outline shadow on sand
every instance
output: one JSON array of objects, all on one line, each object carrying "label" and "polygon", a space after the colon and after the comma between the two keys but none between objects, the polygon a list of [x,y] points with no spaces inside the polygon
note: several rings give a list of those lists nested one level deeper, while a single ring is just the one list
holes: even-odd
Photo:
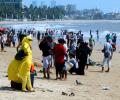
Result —
[{"label": "shadow on sand", "polygon": [[103,72],[101,71],[88,71],[90,72],[101,73]]},{"label": "shadow on sand", "polygon": [[6,86],[2,86],[1,88],[0,86],[0,91],[7,91],[5,90],[10,91],[16,91],[10,87]]},{"label": "shadow on sand", "polygon": [[14,89],[10,88],[12,87],[5,86],[4,86],[0,87],[0,89],[1,93],[3,91],[15,91],[20,92],[20,90]]}]

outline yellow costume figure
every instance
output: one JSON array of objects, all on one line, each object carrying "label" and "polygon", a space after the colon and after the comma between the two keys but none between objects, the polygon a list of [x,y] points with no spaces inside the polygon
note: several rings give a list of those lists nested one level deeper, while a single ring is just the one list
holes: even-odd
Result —
[{"label": "yellow costume figure", "polygon": [[28,37],[24,37],[23,41],[22,39],[22,44],[21,49],[24,50],[24,51],[27,55],[24,59],[20,61],[15,59],[11,62],[8,68],[8,79],[17,83],[22,83],[22,90],[25,91],[26,91],[26,86],[28,90],[28,91],[32,91],[33,89],[31,85],[30,76],[30,72],[32,61],[32,57],[31,42],[32,41],[31,37],[27,36]]}]

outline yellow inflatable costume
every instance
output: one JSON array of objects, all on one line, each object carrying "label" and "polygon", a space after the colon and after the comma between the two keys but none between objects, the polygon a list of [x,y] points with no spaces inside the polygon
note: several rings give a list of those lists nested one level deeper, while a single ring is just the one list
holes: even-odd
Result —
[{"label": "yellow inflatable costume", "polygon": [[28,55],[22,60],[21,61],[17,60],[14,60],[16,59],[12,60],[12,61],[9,66],[8,69],[8,79],[17,83],[22,83],[22,90],[25,91],[26,91],[26,86],[29,91],[30,91],[34,90],[33,89],[31,85],[30,76],[30,72],[32,61],[32,54],[31,45],[32,41],[31,37],[27,36],[28,37],[24,37],[23,41],[22,39],[22,44],[21,49],[25,51],[24,52]]}]

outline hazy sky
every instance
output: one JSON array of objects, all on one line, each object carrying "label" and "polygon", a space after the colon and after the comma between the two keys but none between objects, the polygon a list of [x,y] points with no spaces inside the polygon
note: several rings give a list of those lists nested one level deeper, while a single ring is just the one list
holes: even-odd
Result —
[{"label": "hazy sky", "polygon": [[[55,0],[57,5],[63,5],[70,4],[74,4],[78,7],[76,8],[81,10],[86,8],[89,9],[94,8],[98,8],[104,11],[104,12],[119,11],[120,13],[120,0]],[[41,1],[45,2],[45,4],[50,5],[50,1],[52,0],[23,0],[23,3],[27,5],[28,5],[34,1],[38,4],[37,5],[41,4]]]}]

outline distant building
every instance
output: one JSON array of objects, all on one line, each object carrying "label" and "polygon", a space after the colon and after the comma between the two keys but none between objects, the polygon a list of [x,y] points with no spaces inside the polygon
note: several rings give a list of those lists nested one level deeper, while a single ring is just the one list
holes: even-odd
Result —
[{"label": "distant building", "polygon": [[17,9],[21,9],[22,5],[22,0],[0,0],[0,6],[5,6],[3,7],[9,6],[10,7],[11,6],[15,8],[13,9],[19,10]]}]

